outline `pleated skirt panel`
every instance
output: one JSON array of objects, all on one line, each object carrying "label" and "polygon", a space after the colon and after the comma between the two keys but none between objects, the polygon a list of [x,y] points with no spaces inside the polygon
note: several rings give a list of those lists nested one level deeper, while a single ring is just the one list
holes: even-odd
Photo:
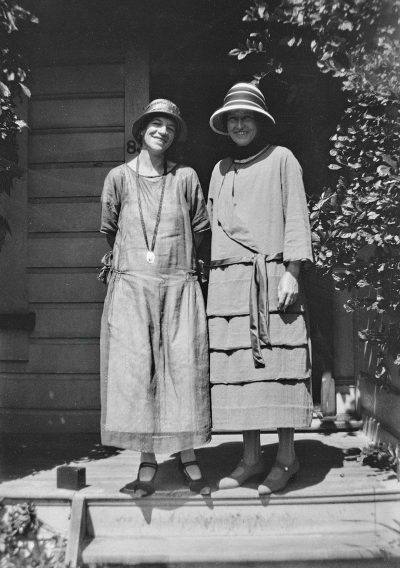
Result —
[{"label": "pleated skirt panel", "polygon": [[265,366],[256,368],[253,361],[250,336],[249,298],[251,274],[251,266],[233,265],[213,270],[209,289],[208,318],[210,349],[210,373],[213,429],[219,431],[240,431],[248,429],[273,429],[282,427],[299,428],[308,427],[311,423],[313,407],[311,392],[311,358],[306,304],[301,288],[298,300],[285,312],[278,311],[278,285],[285,268],[281,262],[267,262],[270,335],[271,346],[260,344]]},{"label": "pleated skirt panel", "polygon": [[213,430],[216,431],[273,430],[277,428],[305,428],[311,425],[313,406],[310,385],[310,381],[266,381],[238,384],[214,384],[211,391]]}]

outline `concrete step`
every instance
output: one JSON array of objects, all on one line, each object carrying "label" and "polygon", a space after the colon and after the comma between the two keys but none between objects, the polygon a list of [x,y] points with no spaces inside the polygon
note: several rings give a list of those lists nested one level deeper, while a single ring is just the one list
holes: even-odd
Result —
[{"label": "concrete step", "polygon": [[326,561],[345,562],[367,560],[377,562],[376,566],[388,567],[393,559],[400,566],[400,541],[399,534],[400,496],[398,492],[323,495],[303,498],[289,495],[260,500],[258,497],[236,498],[227,491],[219,491],[215,498],[152,497],[139,501],[124,499],[86,499],[86,533],[81,560],[88,566],[104,566],[150,564],[175,567],[187,564],[198,566],[232,565],[239,566],[269,566],[290,561],[295,566]]},{"label": "concrete step", "polygon": [[[211,445],[196,451],[213,489],[212,496],[206,500],[185,490],[174,456],[160,456],[155,495],[136,502],[120,492],[121,487],[135,478],[141,454],[102,447],[97,442],[74,439],[60,448],[59,436],[51,446],[41,440],[32,445],[24,439],[15,445],[15,439],[10,441],[0,473],[0,497],[10,504],[33,500],[37,506],[39,518],[67,537],[66,567],[83,568],[83,564],[101,567],[136,566],[202,568],[254,567],[283,568],[386,568],[399,567],[400,488],[395,471],[363,465],[354,453],[346,451],[364,448],[368,442],[362,432],[352,431],[296,433],[296,449],[301,465],[301,471],[284,492],[263,500],[259,498],[255,480],[234,491],[217,491],[217,480],[231,471],[242,455],[242,436],[234,434],[214,435]],[[86,467],[87,486],[79,491],[57,489],[57,466],[67,464]],[[271,467],[277,450],[277,434],[262,434],[262,444],[266,472]],[[10,455],[15,457],[10,466]]]},{"label": "concrete step", "polygon": [[384,530],[378,531],[373,530],[358,533],[322,534],[318,533],[299,536],[288,535],[248,536],[233,537],[225,536],[189,536],[160,537],[156,540],[150,537],[112,538],[97,537],[87,545],[83,553],[83,563],[90,568],[109,566],[142,566],[147,565],[178,568],[186,566],[211,568],[233,566],[242,568],[249,567],[322,568],[371,568],[392,568],[400,566],[400,548],[393,548],[393,536]]},{"label": "concrete step", "polygon": [[379,494],[368,494],[317,496],[304,498],[298,497],[272,497],[268,499],[253,498],[237,499],[233,497],[204,499],[200,498],[147,498],[140,501],[120,500],[87,499],[87,516],[90,535],[94,537],[151,537],[190,536],[194,534],[201,536],[217,535],[224,536],[237,536],[279,534],[307,534],[315,531],[316,524],[320,533],[342,532],[345,525],[369,530],[373,526],[385,526],[394,530],[399,528],[400,512],[400,494],[383,492]]}]

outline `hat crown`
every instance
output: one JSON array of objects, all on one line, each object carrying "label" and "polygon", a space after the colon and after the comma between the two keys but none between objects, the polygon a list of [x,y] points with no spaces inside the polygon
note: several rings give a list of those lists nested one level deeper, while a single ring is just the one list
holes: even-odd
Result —
[{"label": "hat crown", "polygon": [[254,105],[265,110],[267,110],[265,98],[261,91],[254,85],[250,83],[238,83],[230,88],[224,99],[224,106],[228,106],[231,104],[241,104],[239,103]]},{"label": "hat crown", "polygon": [[181,114],[179,109],[177,105],[176,105],[171,101],[167,99],[155,99],[149,103],[146,107],[144,111],[146,113],[153,113],[157,112],[171,114],[177,117],[181,118]]},{"label": "hat crown", "polygon": [[226,124],[226,117],[231,112],[242,110],[253,112],[255,116],[264,120],[268,120],[270,124],[275,125],[275,120],[268,110],[264,96],[260,90],[252,83],[239,82],[231,87],[225,96],[223,106],[215,111],[212,115],[209,122],[212,129],[219,134],[228,135]]}]

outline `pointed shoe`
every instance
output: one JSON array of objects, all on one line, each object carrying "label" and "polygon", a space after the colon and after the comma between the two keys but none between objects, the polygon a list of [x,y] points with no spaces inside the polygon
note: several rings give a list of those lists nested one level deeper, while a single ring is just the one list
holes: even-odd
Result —
[{"label": "pointed shoe", "polygon": [[[154,482],[157,471],[158,465],[157,463],[149,462],[141,462],[139,468],[138,472],[137,479],[134,481],[125,485],[119,492],[127,494],[133,497],[137,497],[139,498],[148,496],[155,492],[155,486]],[[140,473],[142,468],[146,467],[154,469],[154,473],[151,479],[146,481],[140,479]]]},{"label": "pointed shoe", "polygon": [[[181,472],[191,491],[203,495],[211,495],[211,489],[210,485],[208,481],[202,474],[197,460],[186,462],[182,462],[180,458],[178,461],[178,467]],[[192,465],[196,466],[199,468],[201,476],[199,479],[193,479],[188,472],[187,467]]]},{"label": "pointed shoe", "polygon": [[299,460],[296,457],[294,461],[290,466],[285,466],[276,460],[270,472],[264,481],[259,485],[258,490],[260,496],[269,494],[283,490],[287,485],[289,481],[295,477],[300,468]]},{"label": "pointed shoe", "polygon": [[240,486],[252,478],[259,476],[264,473],[265,467],[264,462],[261,457],[259,461],[252,465],[247,464],[242,459],[230,475],[219,480],[218,485],[218,489],[231,489],[236,488]]}]

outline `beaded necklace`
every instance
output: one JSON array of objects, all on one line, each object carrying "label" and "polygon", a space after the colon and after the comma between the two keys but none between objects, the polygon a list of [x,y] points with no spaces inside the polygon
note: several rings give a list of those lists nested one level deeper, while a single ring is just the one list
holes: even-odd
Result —
[{"label": "beaded necklace", "polygon": [[141,196],[142,189],[140,180],[139,169],[139,154],[137,160],[136,176],[137,188],[138,201],[141,224],[143,234],[147,250],[146,256],[146,260],[149,264],[153,264],[155,261],[155,255],[154,250],[159,226],[161,218],[161,214],[165,191],[167,168],[167,163],[164,159],[164,173],[162,177],[161,194],[157,214],[155,226],[153,233],[152,242],[150,248],[149,245],[142,207]]}]

